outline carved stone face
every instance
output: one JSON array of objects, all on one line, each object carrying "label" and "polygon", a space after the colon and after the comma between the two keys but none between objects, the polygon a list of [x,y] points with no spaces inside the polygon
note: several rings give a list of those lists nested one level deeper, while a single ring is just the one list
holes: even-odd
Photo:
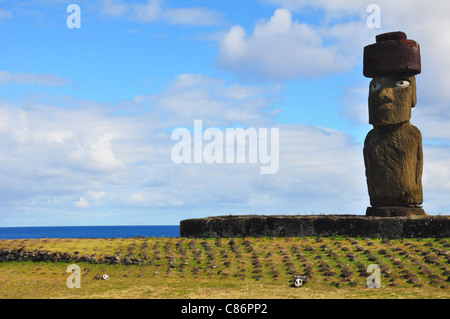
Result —
[{"label": "carved stone face", "polygon": [[396,75],[389,75],[377,76],[370,82],[369,97],[369,123],[376,127],[402,123],[411,119],[411,108],[415,106],[417,98],[416,97],[416,83],[414,75],[406,74],[398,74]]}]

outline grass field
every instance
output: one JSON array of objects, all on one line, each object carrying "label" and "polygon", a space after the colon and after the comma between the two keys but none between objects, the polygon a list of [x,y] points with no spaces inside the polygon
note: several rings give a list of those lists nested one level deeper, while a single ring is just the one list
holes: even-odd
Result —
[{"label": "grass field", "polygon": [[[449,298],[450,256],[450,239],[406,239],[390,240],[362,238],[327,237],[279,238],[237,238],[203,239],[139,237],[123,239],[46,239],[0,240],[0,249],[9,250],[15,249],[49,251],[55,256],[70,254],[70,261],[63,262],[35,261],[0,261],[0,298],[202,298],[206,299],[221,298],[358,298]],[[367,288],[367,266],[371,264],[378,264],[381,270],[381,288]],[[66,271],[69,264],[77,264],[81,270],[81,288],[68,288],[66,282],[71,273]],[[293,274],[306,274],[310,280],[300,288],[292,288]],[[111,278],[107,281],[100,278],[105,273]],[[116,264],[107,263],[114,257]]]}]

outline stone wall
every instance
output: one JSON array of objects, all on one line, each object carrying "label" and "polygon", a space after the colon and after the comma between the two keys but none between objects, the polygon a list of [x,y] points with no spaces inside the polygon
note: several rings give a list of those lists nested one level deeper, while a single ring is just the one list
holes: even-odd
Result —
[{"label": "stone wall", "polygon": [[54,252],[36,249],[35,250],[15,249],[6,249],[2,248],[0,251],[0,262],[14,261],[53,262],[84,262],[100,264],[104,263],[109,264],[142,265],[147,261],[137,257],[113,255],[105,255],[98,258],[94,255],[81,255],[77,252],[71,253],[58,251]]},{"label": "stone wall", "polygon": [[354,237],[413,238],[418,237],[426,238],[430,237],[435,238],[450,237],[450,216],[420,216],[398,217],[378,217],[358,215],[341,215],[277,216],[246,215],[248,216],[223,216],[183,220],[180,224],[180,237],[201,237],[205,238],[228,237],[289,237],[312,236],[329,236],[338,235]]}]

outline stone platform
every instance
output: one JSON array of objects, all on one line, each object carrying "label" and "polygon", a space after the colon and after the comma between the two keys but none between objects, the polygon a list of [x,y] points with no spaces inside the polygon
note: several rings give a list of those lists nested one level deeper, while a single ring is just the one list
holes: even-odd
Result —
[{"label": "stone platform", "polygon": [[182,220],[180,224],[180,236],[194,238],[241,237],[290,237],[313,236],[332,236],[337,235],[353,237],[413,238],[435,238],[450,237],[450,215],[440,216],[408,216],[386,217],[354,215],[235,215],[222,216]]},{"label": "stone platform", "polygon": [[424,210],[423,208],[407,207],[392,206],[389,206],[385,207],[368,207],[366,211],[366,216],[392,217],[409,216],[425,216],[427,215]]}]

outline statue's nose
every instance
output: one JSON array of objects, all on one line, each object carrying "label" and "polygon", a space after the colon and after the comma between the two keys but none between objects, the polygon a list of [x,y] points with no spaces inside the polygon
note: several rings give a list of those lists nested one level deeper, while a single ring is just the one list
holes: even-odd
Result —
[{"label": "statue's nose", "polygon": [[384,87],[386,88],[382,88],[380,92],[378,97],[380,101],[386,102],[390,101],[391,103],[393,100],[393,89],[389,87]]}]

